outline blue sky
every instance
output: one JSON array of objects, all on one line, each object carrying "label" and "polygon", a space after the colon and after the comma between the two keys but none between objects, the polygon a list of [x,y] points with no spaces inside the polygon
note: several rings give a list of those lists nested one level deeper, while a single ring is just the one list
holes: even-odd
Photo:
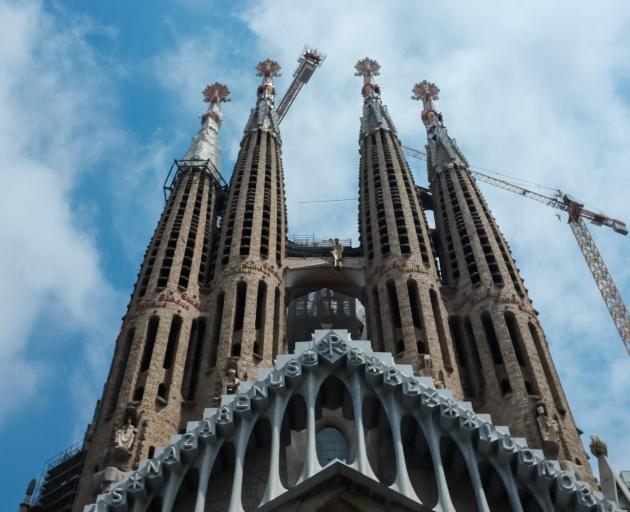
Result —
[{"label": "blue sky", "polygon": [[[0,326],[0,396],[0,448],[5,462],[0,494],[9,506],[17,504],[29,479],[38,475],[45,460],[81,438],[103,384],[119,326],[145,248],[163,204],[162,183],[173,160],[183,155],[204,110],[200,90],[215,79],[229,84],[234,100],[223,107],[223,175],[228,179],[257,83],[253,68],[263,57],[278,59],[285,71],[277,83],[281,95],[289,82],[299,52],[306,42],[328,53],[328,59],[301,94],[282,126],[290,233],[357,238],[355,203],[297,207],[299,199],[355,197],[358,173],[357,133],[361,107],[360,80],[352,75],[355,61],[369,55],[382,63],[380,84],[403,143],[421,148],[425,142],[417,104],[409,99],[412,84],[425,78],[437,82],[442,91],[439,103],[448,127],[472,163],[566,190],[616,217],[630,221],[629,181],[630,143],[630,35],[630,8],[623,0],[599,6],[536,2],[449,3],[448,7],[432,2],[268,2],[167,1],[49,2],[0,0],[0,171],[7,194],[0,204]],[[512,247],[542,322],[584,440],[597,431],[608,443],[612,462],[620,469],[630,467],[630,363],[568,227],[543,206],[485,186],[484,193]],[[591,230],[622,293],[630,300],[629,240],[599,227]],[[418,183],[427,184],[423,162],[411,162]]]}]

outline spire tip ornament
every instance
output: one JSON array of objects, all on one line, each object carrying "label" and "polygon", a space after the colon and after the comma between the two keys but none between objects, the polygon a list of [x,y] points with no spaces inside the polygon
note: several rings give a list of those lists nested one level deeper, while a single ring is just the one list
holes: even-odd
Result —
[{"label": "spire tip ornament", "polygon": [[355,66],[356,71],[354,76],[362,76],[364,79],[364,84],[361,92],[365,99],[377,98],[380,97],[380,87],[375,82],[374,77],[380,75],[380,64],[375,60],[367,57],[358,61]]},{"label": "spire tip ornament", "polygon": [[217,104],[221,102],[226,102],[231,101],[229,88],[224,84],[218,82],[214,82],[213,84],[206,86],[202,93],[204,98],[204,101],[213,104]]},{"label": "spire tip ornament", "polygon": [[258,87],[257,94],[259,99],[268,99],[273,101],[275,94],[275,88],[272,81],[272,77],[281,76],[280,72],[281,67],[277,61],[269,59],[265,59],[257,64],[256,69],[256,76],[260,76],[263,77],[262,84]]},{"label": "spire tip ornament", "polygon": [[435,83],[424,80],[422,82],[416,83],[412,89],[412,94],[411,99],[423,102],[423,109],[421,115],[422,120],[430,136],[443,127],[442,119],[442,115],[436,108],[432,102],[439,100],[439,94],[440,90]]}]

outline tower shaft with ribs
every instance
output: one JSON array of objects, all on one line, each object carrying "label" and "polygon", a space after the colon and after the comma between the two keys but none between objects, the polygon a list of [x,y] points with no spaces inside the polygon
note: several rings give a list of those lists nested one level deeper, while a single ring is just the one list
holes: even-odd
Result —
[{"label": "tower shaft with ribs", "polygon": [[221,381],[227,369],[234,369],[240,378],[254,375],[259,364],[270,365],[276,355],[284,349],[284,302],[283,265],[286,249],[286,211],[281,150],[281,140],[274,103],[275,93],[272,77],[278,74],[279,66],[275,61],[266,60],[259,64],[257,70],[263,80],[258,89],[257,102],[246,125],[239,152],[232,176],[217,244],[213,286],[208,309],[212,325],[210,336],[208,362],[218,371],[203,385],[220,395]]},{"label": "tower shaft with ribs", "polygon": [[548,349],[545,336],[508,245],[477,186],[464,156],[443,125],[442,117],[433,104],[439,91],[436,86],[425,81],[414,87],[414,99],[423,100],[422,119],[427,129],[428,172],[438,236],[438,248],[449,313],[449,322],[456,348],[465,396],[472,400],[478,410],[491,413],[494,418],[509,425],[516,434],[526,437],[530,445],[542,448],[548,457],[560,458],[575,464],[587,466],[587,457]]},{"label": "tower shaft with ribs", "polygon": [[121,472],[131,470],[142,459],[152,455],[155,448],[167,442],[186,420],[186,404],[194,393],[199,369],[193,360],[193,348],[201,342],[199,326],[205,322],[200,297],[206,282],[219,196],[221,192],[219,171],[220,159],[218,132],[222,119],[219,103],[226,100],[229,92],[225,86],[215,83],[203,92],[211,107],[202,118],[201,127],[182,160],[177,162],[172,190],[147,250],[117,341],[108,379],[85,439],[86,456],[74,509],[79,510],[98,492],[120,477]]},{"label": "tower shaft with ribs", "polygon": [[366,274],[369,332],[377,347],[395,354],[400,361],[413,364],[415,369],[434,377],[436,381],[461,394],[461,389],[457,366],[454,362],[454,349],[446,321],[447,315],[441,296],[440,284],[428,226],[409,166],[403,157],[401,145],[394,125],[385,106],[381,102],[379,86],[374,81],[380,67],[376,61],[364,59],[356,65],[357,75],[364,77],[363,93],[364,102],[360,133],[359,217],[361,244],[363,248]]}]

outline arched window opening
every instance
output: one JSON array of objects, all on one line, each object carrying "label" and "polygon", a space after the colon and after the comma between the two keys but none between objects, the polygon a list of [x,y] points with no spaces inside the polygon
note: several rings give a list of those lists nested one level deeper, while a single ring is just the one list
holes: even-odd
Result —
[{"label": "arched window opening", "polygon": [[220,339],[221,330],[223,322],[224,301],[225,295],[222,291],[217,298],[216,311],[214,322],[214,329],[212,335],[212,339],[210,347],[210,354],[208,364],[210,368],[214,368],[216,366],[218,350]]},{"label": "arched window opening", "polygon": [[158,398],[162,398],[161,399],[166,401],[167,399],[167,387],[165,383],[161,383],[158,387],[157,394]]},{"label": "arched window opening", "polygon": [[481,320],[485,335],[486,341],[490,351],[495,368],[495,372],[501,393],[505,396],[511,392],[511,385],[504,366],[503,358],[492,319],[489,313],[486,311],[481,314]]},{"label": "arched window opening", "polygon": [[502,481],[498,473],[490,463],[481,460],[478,466],[482,484],[489,508],[493,512],[512,512],[508,496]]},{"label": "arched window opening", "polygon": [[231,352],[231,356],[235,357],[239,357],[241,354],[241,344],[237,342],[232,345]]},{"label": "arched window opening", "polygon": [[256,312],[255,322],[256,338],[254,345],[254,355],[261,359],[264,355],[265,329],[267,285],[264,281],[259,281],[257,293]]},{"label": "arched window opening", "polygon": [[347,463],[349,453],[347,441],[341,432],[337,429],[333,427],[325,427],[316,433],[316,449],[317,455],[320,465],[325,466],[336,459]]},{"label": "arched window opening", "polygon": [[496,334],[492,320],[488,312],[484,312],[481,316],[482,323],[486,338],[491,354],[493,361],[495,365],[503,365],[503,358],[499,347],[499,343]]},{"label": "arched window opening", "polygon": [[403,355],[405,351],[405,346],[404,341],[405,340],[399,339],[396,344],[396,355],[399,356]]},{"label": "arched window opening", "polygon": [[556,381],[554,378],[554,370],[552,369],[550,361],[547,356],[541,339],[535,326],[530,322],[528,322],[528,328],[532,337],[540,361],[548,384],[552,393],[556,407],[559,413],[564,416],[566,413],[566,409],[559,390],[556,385]]},{"label": "arched window opening", "polygon": [[543,508],[539,505],[535,497],[528,490],[520,489],[518,494],[519,496],[519,500],[523,509],[523,512],[543,512]]},{"label": "arched window opening", "polygon": [[529,362],[526,357],[526,350],[518,323],[518,322],[513,312],[505,311],[504,316],[510,339],[512,343],[516,357],[520,367],[522,376],[526,390],[529,395],[537,395],[538,393],[536,384],[533,377]]},{"label": "arched window opening", "polygon": [[419,329],[424,330],[424,327],[422,317],[422,311],[417,281],[411,279],[407,281],[407,288],[409,299],[412,317],[413,324],[415,328]]},{"label": "arched window opening", "polygon": [[182,384],[182,395],[185,400],[189,401],[193,401],[195,397],[199,375],[200,365],[203,349],[206,327],[206,320],[203,316],[192,321],[191,327],[186,361],[185,365],[184,378]]},{"label": "arched window opening", "polygon": [[473,511],[477,510],[474,490],[465,461],[459,449],[454,441],[447,437],[443,437],[440,442],[440,451],[450,494],[455,510],[462,510]]},{"label": "arched window opening", "polygon": [[301,395],[294,394],[289,401],[283,418],[281,430],[280,471],[280,479],[285,488],[290,488],[295,485],[301,473],[305,461],[307,437],[306,426],[306,404],[304,399]]},{"label": "arched window opening", "polygon": [[157,334],[160,319],[157,315],[150,318],[147,329],[147,332],[142,361],[141,363],[140,372],[145,371],[149,369],[153,351]]},{"label": "arched window opening", "polygon": [[139,386],[135,389],[133,397],[133,401],[141,401],[143,397],[144,393],[144,388],[143,386]]},{"label": "arched window opening", "polygon": [[[267,476],[269,469],[270,459],[271,433],[271,425],[269,419],[263,418],[257,421],[249,438],[245,454],[243,469],[242,504],[245,512],[253,512],[257,510],[262,500],[265,488],[265,485],[248,485],[249,482],[258,482],[261,474]],[[187,510],[194,510],[194,505],[193,507]]]},{"label": "arched window opening", "polygon": [[374,306],[373,310],[375,315],[374,318],[374,322],[376,326],[376,333],[370,333],[371,337],[376,339],[373,340],[375,347],[380,351],[384,351],[384,340],[382,323],[381,316],[381,309],[379,295],[377,287],[375,286],[372,291],[372,294],[374,302]]},{"label": "arched window opening", "polygon": [[[119,365],[113,366],[112,371],[116,373],[113,378],[114,383],[111,391],[106,415],[108,416],[113,413],[117,404],[130,352],[135,333],[135,328],[131,328],[127,333],[122,344],[122,345],[117,346],[116,353],[114,357],[114,361],[119,361]],[[120,349],[120,357],[118,352]]]},{"label": "arched window opening", "polygon": [[427,441],[423,432],[416,419],[406,414],[401,421],[401,436],[405,459],[409,478],[416,493],[424,505],[429,510],[434,508],[438,501],[437,483],[433,464]]},{"label": "arched window opening", "polygon": [[164,509],[162,509],[163,501],[162,497],[155,495],[151,500],[148,506],[148,507],[145,508],[146,512],[160,512]]},{"label": "arched window opening", "polygon": [[449,318],[449,325],[455,348],[456,356],[459,368],[459,372],[462,386],[465,396],[469,397],[473,395],[473,389],[470,365],[465,347],[466,343],[465,341],[461,318],[457,316],[453,316]]},{"label": "arched window opening", "polygon": [[181,329],[182,322],[182,318],[178,315],[174,315],[171,323],[163,364],[163,369],[169,369],[171,368],[176,354],[179,337]]},{"label": "arched window opening", "polygon": [[155,451],[155,446],[149,446],[148,451],[147,458],[150,459],[154,457]]},{"label": "arched window opening", "polygon": [[364,399],[363,406],[363,416],[365,443],[367,449],[368,461],[376,476],[381,483],[388,486],[394,482],[396,477],[395,455],[390,427],[385,411],[379,399],[374,395],[369,395]]},{"label": "arched window opening", "polygon": [[442,357],[446,370],[450,372],[453,368],[447,341],[444,323],[441,310],[439,304],[437,293],[431,288],[429,292],[433,315],[435,320]]},{"label": "arched window opening", "polygon": [[174,503],[172,508],[172,512],[187,512],[195,509],[196,492],[199,485],[199,469],[192,467],[188,469],[188,470],[180,486]]},{"label": "arched window opening", "polygon": [[[208,486],[206,498],[206,504],[212,504],[216,510],[225,510],[229,501],[232,488],[235,459],[235,450],[233,442],[225,442],[221,448],[214,462],[209,480],[213,484]],[[193,507],[187,510],[195,510]]]},{"label": "arched window opening", "polygon": [[274,309],[273,326],[272,355],[272,359],[274,359],[280,351],[280,341],[279,337],[280,323],[280,291],[277,286],[274,293]]},{"label": "arched window opening", "polygon": [[394,328],[401,328],[402,323],[401,320],[400,309],[395,284],[393,280],[389,280],[386,285],[389,298],[389,302],[391,313],[392,320]]},{"label": "arched window opening", "polygon": [[243,281],[239,281],[236,287],[236,301],[234,321],[234,331],[237,332],[242,330],[244,321],[245,306],[247,286],[247,283]]}]

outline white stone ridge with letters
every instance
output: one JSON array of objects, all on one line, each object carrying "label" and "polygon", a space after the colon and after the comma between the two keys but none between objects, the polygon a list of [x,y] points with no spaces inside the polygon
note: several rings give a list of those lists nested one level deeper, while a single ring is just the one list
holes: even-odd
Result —
[{"label": "white stone ridge with letters", "polygon": [[[416,504],[419,510],[453,511],[455,497],[446,480],[439,443],[444,437],[454,442],[462,455],[475,503],[470,505],[471,510],[490,511],[484,475],[480,474],[479,464],[490,466],[499,477],[512,510],[615,511],[619,508],[561,466],[557,461],[545,460],[540,450],[530,449],[523,439],[511,437],[508,427],[494,426],[489,416],[475,413],[469,403],[455,401],[450,390],[436,389],[431,378],[413,376],[411,366],[395,364],[391,353],[373,352],[370,341],[353,341],[346,330],[317,330],[312,341],[296,343],[294,354],[278,355],[274,368],[259,369],[256,380],[241,382],[237,393],[223,396],[220,407],[206,410],[201,421],[189,423],[185,434],[173,436],[170,446],[156,451],[154,458],[140,462],[138,470],[127,474],[124,481],[114,484],[92,504],[85,508],[85,512],[142,512],[154,509],[155,503],[160,503],[162,512],[176,511],[182,493],[188,493],[187,501],[195,512],[207,511],[207,497],[213,485],[213,467],[224,444],[232,443],[234,447],[234,467],[224,510],[239,512],[244,510],[243,497],[246,451],[256,423],[265,417],[271,426],[264,490],[258,506],[264,510],[273,510],[285,503],[288,494],[333,464],[341,464],[380,484],[368,455],[363,410],[365,397],[374,397],[385,412],[394,454],[395,475],[389,489]],[[316,411],[322,385],[330,375],[341,381],[351,398],[353,441],[348,462],[336,460],[323,467],[318,459],[316,441]],[[412,482],[405,456],[405,437],[400,433],[403,417],[412,418],[424,435],[434,470],[436,504],[422,504],[417,483]],[[281,477],[281,430],[288,404],[293,396],[300,396],[306,407],[303,463],[291,486],[286,486]],[[183,485],[187,472],[196,471],[195,489]],[[531,506],[522,505],[525,499]]]}]

